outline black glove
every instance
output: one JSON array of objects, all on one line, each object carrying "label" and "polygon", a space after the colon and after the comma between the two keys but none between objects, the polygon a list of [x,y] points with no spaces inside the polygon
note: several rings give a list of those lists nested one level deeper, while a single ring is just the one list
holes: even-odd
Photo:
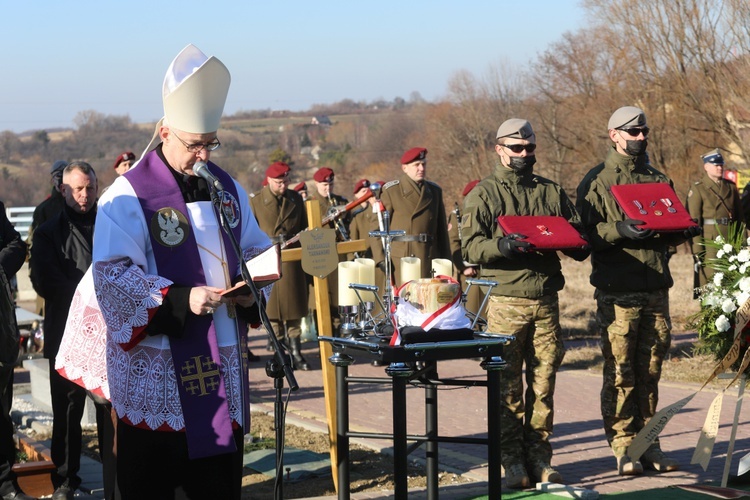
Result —
[{"label": "black glove", "polygon": [[562,253],[566,255],[571,258],[579,262],[584,261],[590,254],[590,248],[585,248],[566,250]]},{"label": "black glove", "polygon": [[516,233],[505,236],[497,240],[497,245],[499,250],[504,257],[508,259],[514,259],[521,253],[525,253],[532,244],[520,240],[526,236]]},{"label": "black glove", "polygon": [[687,238],[692,238],[701,235],[702,231],[701,227],[697,225],[693,226],[691,226],[686,229],[683,234]]},{"label": "black glove", "polygon": [[652,237],[655,233],[652,229],[641,229],[636,226],[644,224],[644,222],[640,220],[630,219],[625,220],[616,222],[616,228],[618,233],[624,238],[635,240],[643,240]]}]

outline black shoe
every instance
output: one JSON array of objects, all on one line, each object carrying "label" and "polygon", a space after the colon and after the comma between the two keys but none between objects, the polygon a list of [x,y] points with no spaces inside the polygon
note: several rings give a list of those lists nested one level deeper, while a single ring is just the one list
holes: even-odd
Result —
[{"label": "black shoe", "polygon": [[54,492],[52,496],[52,500],[74,500],[74,491],[68,484],[63,484],[57,488]]},{"label": "black shoe", "polygon": [[258,362],[261,360],[260,356],[256,355],[255,355],[249,348],[247,353],[248,355],[248,362]]},{"label": "black shoe", "polygon": [[308,371],[311,369],[309,365],[302,355],[301,352],[301,342],[299,336],[294,338],[289,338],[288,341],[293,361],[293,367],[304,371]]},{"label": "black shoe", "polygon": [[5,494],[0,497],[3,500],[38,500],[37,497],[33,497],[24,493],[20,488],[15,489],[17,490]]}]

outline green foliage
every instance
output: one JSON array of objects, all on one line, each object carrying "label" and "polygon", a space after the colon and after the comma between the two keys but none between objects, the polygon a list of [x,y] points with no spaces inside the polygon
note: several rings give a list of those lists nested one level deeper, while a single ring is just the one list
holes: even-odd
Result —
[{"label": "green foliage", "polygon": [[273,449],[276,447],[276,443],[275,439],[271,438],[263,438],[256,436],[256,433],[253,433],[251,443],[246,440],[243,449],[245,454],[253,451],[269,449]]},{"label": "green foliage", "polygon": [[35,132],[33,137],[35,141],[42,143],[43,145],[47,145],[50,141],[50,140],[49,136],[46,130],[40,130],[36,132]]},{"label": "green foliage", "polygon": [[285,151],[281,147],[277,147],[276,149],[269,154],[269,164],[277,162],[282,162],[291,165],[291,155]]},{"label": "green foliage", "polygon": [[331,167],[344,167],[346,164],[348,155],[353,148],[347,143],[342,150],[323,151],[320,155],[319,163]]},{"label": "green foliage", "polygon": [[717,257],[708,261],[706,265],[714,271],[713,280],[700,290],[701,310],[689,319],[688,326],[697,330],[699,342],[695,349],[697,353],[711,354],[717,359],[722,359],[733,343],[736,310],[750,297],[750,249],[745,235],[746,231],[745,225],[741,223],[729,224],[726,240],[720,236],[713,240],[704,240],[703,245],[717,250]]}]

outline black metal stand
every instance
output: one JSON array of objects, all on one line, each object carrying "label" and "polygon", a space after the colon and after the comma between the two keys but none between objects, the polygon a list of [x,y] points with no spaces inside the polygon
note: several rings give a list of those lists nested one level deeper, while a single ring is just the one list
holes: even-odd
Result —
[{"label": "black metal stand", "polygon": [[[273,378],[276,391],[276,398],[274,406],[275,412],[276,438],[276,476],[274,488],[274,499],[279,500],[283,499],[283,466],[284,432],[285,421],[283,407],[283,380],[285,376],[292,392],[298,390],[299,386],[293,373],[289,356],[276,336],[272,327],[258,289],[253,281],[244,259],[242,251],[231,229],[226,215],[222,209],[221,200],[216,189],[209,183],[212,203],[218,212],[222,229],[228,235],[237,258],[240,264],[240,270],[243,281],[247,284],[258,307],[261,321],[267,332],[270,341],[274,348],[274,359],[268,362],[266,369],[267,375]],[[245,335],[238,331],[238,347],[247,349],[247,341]],[[243,409],[247,403],[243,401]]]},{"label": "black metal stand", "polygon": [[[445,442],[488,445],[488,465],[490,472],[488,482],[488,495],[491,500],[499,499],[501,482],[500,473],[500,372],[507,364],[501,357],[503,345],[515,339],[511,336],[498,335],[488,338],[486,334],[481,339],[463,341],[431,342],[393,347],[375,342],[321,336],[318,340],[331,342],[336,352],[329,360],[336,367],[337,393],[337,433],[339,500],[350,500],[348,488],[342,487],[349,482],[349,438],[365,438],[388,439],[393,441],[395,498],[408,498],[407,455],[425,442],[427,469],[427,492],[429,500],[438,499],[438,443]],[[487,387],[488,434],[487,439],[440,436],[438,430],[438,386],[467,386],[466,380],[441,379],[437,377],[437,360],[476,358],[484,358],[480,365],[486,372],[488,380],[472,382],[476,386]],[[350,382],[392,385],[393,434],[349,431],[349,396],[348,387]],[[416,379],[425,389],[425,435],[408,435],[406,389],[409,382]],[[389,365],[386,370],[387,377],[349,377],[348,368],[355,359],[349,354],[368,359],[376,359]],[[424,368],[416,370],[416,361],[423,363]],[[408,447],[407,441],[414,441],[414,446]]]}]

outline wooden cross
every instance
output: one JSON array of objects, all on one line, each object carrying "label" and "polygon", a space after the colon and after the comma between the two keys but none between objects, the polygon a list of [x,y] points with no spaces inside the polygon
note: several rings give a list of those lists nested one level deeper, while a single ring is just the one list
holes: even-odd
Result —
[{"label": "wooden cross", "polygon": [[[331,465],[334,485],[337,492],[339,491],[338,478],[338,471],[337,436],[335,369],[327,359],[333,354],[331,342],[320,342],[321,369],[323,376],[324,397],[329,433]],[[328,281],[327,277],[314,276],[313,281],[318,324],[318,336],[333,336],[330,308]],[[321,228],[322,221],[318,201],[307,199],[306,204],[309,229]],[[366,250],[368,245],[365,239],[336,243],[336,252],[340,255]],[[281,254],[282,262],[302,261],[302,248],[283,249]]]}]

